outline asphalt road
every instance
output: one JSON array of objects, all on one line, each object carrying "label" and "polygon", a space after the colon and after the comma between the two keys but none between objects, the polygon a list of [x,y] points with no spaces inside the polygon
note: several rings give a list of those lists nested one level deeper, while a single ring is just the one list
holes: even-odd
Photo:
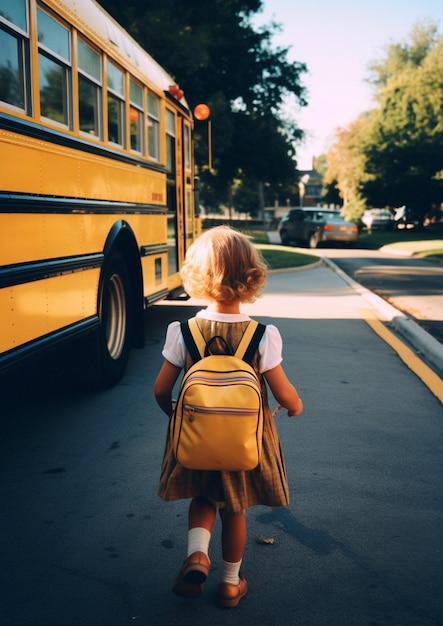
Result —
[{"label": "asphalt road", "polygon": [[433,260],[416,257],[403,257],[377,251],[357,249],[348,249],[330,248],[318,250],[323,254],[334,261],[339,267],[355,280],[384,299],[391,304],[408,315],[441,343],[443,343],[443,264]]},{"label": "asphalt road", "polygon": [[[220,572],[220,524],[215,525],[211,547],[212,570],[202,600],[188,601],[173,596],[169,589],[185,555],[187,502],[165,503],[155,496],[167,423],[152,398],[152,385],[161,361],[160,353],[167,322],[192,316],[198,303],[162,304],[153,307],[146,320],[146,348],[133,352],[128,371],[121,383],[105,393],[85,393],[62,381],[69,354],[65,352],[3,381],[0,450],[1,539],[0,548],[0,624],[7,626],[122,626],[127,625],[239,624],[317,626],[435,626],[442,623],[443,607],[442,465],[443,433],[443,406],[363,320],[360,309],[368,304],[329,268],[321,267],[299,272],[270,276],[265,296],[245,309],[263,322],[277,324],[284,339],[284,366],[305,400],[305,413],[291,420],[281,412],[276,419],[286,459],[292,501],[288,508],[254,507],[248,511],[248,541],[242,566],[249,583],[249,593],[235,610],[220,610],[214,601]],[[274,544],[257,544],[258,537],[274,538]]]}]

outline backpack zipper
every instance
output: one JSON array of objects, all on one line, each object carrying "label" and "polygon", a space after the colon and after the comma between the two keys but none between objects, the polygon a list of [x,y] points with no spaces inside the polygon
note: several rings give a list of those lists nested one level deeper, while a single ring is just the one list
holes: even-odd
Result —
[{"label": "backpack zipper", "polygon": [[183,409],[189,415],[189,422],[194,420],[190,418],[194,413],[211,414],[226,414],[238,416],[241,415],[246,415],[246,417],[258,415],[259,409],[250,408],[246,407],[245,408],[229,407],[204,407],[193,405],[184,404]]}]

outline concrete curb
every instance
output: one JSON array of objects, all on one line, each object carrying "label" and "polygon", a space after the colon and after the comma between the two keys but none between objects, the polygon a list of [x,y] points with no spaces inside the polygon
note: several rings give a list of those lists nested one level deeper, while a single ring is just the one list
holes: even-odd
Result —
[{"label": "concrete curb", "polygon": [[426,260],[431,260],[437,263],[443,264],[443,259],[439,258],[441,257],[432,256],[432,254],[424,254],[420,252],[415,252],[407,251],[403,249],[402,250],[394,248],[388,245],[389,246],[384,246],[380,248],[380,252],[394,256],[399,256],[420,258]]},{"label": "concrete curb", "polygon": [[415,255],[413,251],[396,248],[388,245],[387,245],[380,247],[379,251],[394,256],[402,256],[411,257]]},{"label": "concrete curb", "polygon": [[433,367],[441,377],[443,374],[443,345],[423,329],[415,322],[401,311],[397,309],[375,294],[352,279],[332,261],[329,258],[321,257],[322,262],[331,269],[367,301],[376,311],[383,321],[389,322],[392,328],[412,345],[417,352]]}]

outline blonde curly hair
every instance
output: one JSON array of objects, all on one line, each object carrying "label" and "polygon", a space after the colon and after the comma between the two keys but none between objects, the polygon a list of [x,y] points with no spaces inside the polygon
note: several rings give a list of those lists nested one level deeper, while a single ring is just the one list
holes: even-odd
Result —
[{"label": "blonde curly hair", "polygon": [[231,302],[238,299],[242,302],[254,302],[264,288],[266,280],[266,265],[259,251],[254,247],[249,238],[242,233],[228,226],[219,226],[206,231],[191,245],[187,252],[184,264],[180,272],[186,292],[193,297],[222,302]]}]

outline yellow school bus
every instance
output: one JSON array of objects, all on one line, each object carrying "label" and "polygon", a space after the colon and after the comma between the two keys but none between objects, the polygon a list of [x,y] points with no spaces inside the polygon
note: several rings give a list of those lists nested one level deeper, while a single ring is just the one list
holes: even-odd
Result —
[{"label": "yellow school bus", "polygon": [[98,362],[93,374],[101,386],[114,385],[124,373],[130,349],[143,343],[143,313],[150,304],[167,297],[173,298],[181,289],[179,270],[187,248],[199,229],[194,210],[192,139],[192,115],[178,85],[94,0],[0,0],[0,373],[29,356],[67,341],[88,338]]}]

